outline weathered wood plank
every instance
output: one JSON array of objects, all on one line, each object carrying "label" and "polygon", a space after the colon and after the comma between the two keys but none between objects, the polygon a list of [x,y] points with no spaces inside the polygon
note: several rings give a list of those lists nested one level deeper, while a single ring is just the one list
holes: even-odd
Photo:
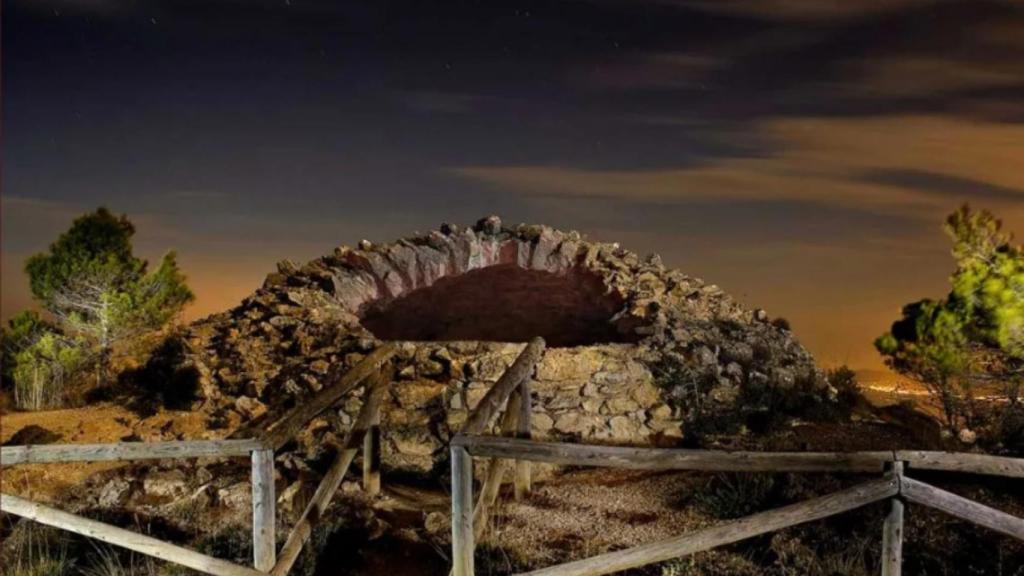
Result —
[{"label": "weathered wood plank", "polygon": [[275,576],[284,576],[291,569],[305,544],[309,539],[313,530],[319,523],[357,453],[364,436],[368,429],[374,413],[378,410],[390,380],[378,372],[371,379],[363,405],[335,460],[324,476],[302,515],[293,528],[280,552],[278,560],[271,573]]},{"label": "weathered wood plank", "polygon": [[883,472],[884,465],[892,460],[892,451],[873,452],[827,453],[807,452],[779,452],[773,453],[647,448],[587,445],[536,441],[487,436],[466,436],[458,435],[451,442],[466,448],[473,456],[518,459],[562,465],[587,466],[639,469],[668,469],[681,470],[811,472],[822,471]]},{"label": "weathered wood plank", "polygon": [[1024,540],[1024,520],[1006,513],[914,479],[904,477],[902,481],[901,492],[904,498],[908,501],[924,505],[1020,540]]},{"label": "weathered wood plank", "polygon": [[532,375],[534,368],[545,350],[545,341],[541,338],[535,338],[530,341],[512,364],[488,391],[468,417],[461,433],[467,435],[477,435],[484,432],[495,415],[515,388]]},{"label": "weathered wood plank", "polygon": [[[531,394],[531,378],[525,378],[519,389],[521,399],[520,410],[515,437],[527,440],[531,438],[532,399]],[[514,496],[515,500],[523,500],[531,489],[531,462],[527,460],[516,460],[515,465]]]},{"label": "weathered wood plank", "polygon": [[807,501],[760,513],[684,535],[620,551],[608,553],[527,573],[532,576],[595,576],[613,573],[696,553],[770,532],[835,515],[896,495],[899,489],[896,477],[889,476]]},{"label": "weathered wood plank", "polygon": [[363,461],[363,487],[367,495],[372,496],[379,494],[381,486],[381,448],[380,409],[379,404],[371,416],[368,430],[364,436],[362,453]]},{"label": "weathered wood plank", "polygon": [[263,449],[263,444],[257,439],[224,439],[154,442],[126,442],[95,444],[62,444],[7,446],[0,448],[0,465],[7,466],[16,464],[70,462],[137,460],[206,457],[224,457],[247,456],[253,451]]},{"label": "weathered wood plank", "polygon": [[251,468],[252,472],[252,498],[254,567],[261,572],[269,572],[276,562],[276,500],[274,480],[274,454],[272,450],[263,449],[252,452]]},{"label": "weathered wood plank", "polygon": [[457,576],[474,576],[474,558],[473,499],[473,471],[472,458],[466,450],[452,445],[451,450],[452,482],[452,575]]},{"label": "weathered wood plank", "polygon": [[[882,576],[900,576],[902,567],[902,554],[904,525],[903,525],[904,503],[897,497],[893,497],[890,503],[890,510],[883,524],[882,552],[881,567]],[[903,468],[903,462],[894,462],[891,467],[898,481],[902,482]]]},{"label": "weathered wood plank", "polygon": [[897,498],[892,498],[890,510],[883,525],[882,564],[882,576],[900,576],[902,568],[903,520],[904,508],[904,503]]},{"label": "weathered wood plank", "polygon": [[264,576],[266,575],[253,569],[212,557],[144,535],[58,510],[11,495],[0,494],[0,510],[50,526],[64,530],[160,559],[178,564],[201,572],[218,576]]},{"label": "weathered wood plank", "polygon": [[[492,458],[489,463],[480,491],[474,512],[473,524],[474,528],[474,541],[479,542],[482,538],[486,530],[491,510],[498,497],[503,478],[512,466],[512,461],[498,458]],[[514,434],[520,414],[521,403],[521,395],[518,388],[510,397],[503,415],[499,433],[509,435]]]},{"label": "weathered wood plank", "polygon": [[369,354],[355,366],[343,375],[337,383],[323,389],[311,398],[303,400],[283,418],[267,428],[261,437],[267,447],[278,450],[290,441],[315,417],[335,403],[369,377],[379,371],[383,364],[391,360],[397,351],[397,346],[393,343],[385,343]]},{"label": "weathered wood plank", "polygon": [[936,470],[1024,478],[1024,458],[1016,458],[996,456],[983,454],[901,450],[896,452],[896,460],[905,460],[911,469]]}]

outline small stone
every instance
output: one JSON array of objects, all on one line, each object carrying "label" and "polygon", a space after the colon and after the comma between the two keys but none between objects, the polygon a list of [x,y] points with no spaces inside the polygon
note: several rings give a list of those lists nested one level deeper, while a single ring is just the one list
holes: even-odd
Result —
[{"label": "small stone", "polygon": [[632,399],[624,397],[609,398],[605,404],[608,414],[625,414],[638,409],[639,405]]},{"label": "small stone", "polygon": [[649,411],[649,416],[653,419],[662,420],[666,420],[672,417],[672,411],[671,407],[666,404],[662,403],[657,405]]},{"label": "small stone", "polygon": [[568,434],[575,434],[583,436],[589,435],[596,427],[600,426],[604,423],[604,419],[598,416],[586,415],[574,412],[570,412],[562,414],[558,417],[554,424],[554,429],[560,432]]},{"label": "small stone", "polygon": [[551,430],[554,424],[554,420],[547,414],[543,412],[534,412],[531,417],[531,428],[533,432],[546,433]]},{"label": "small stone", "polygon": [[449,401],[449,405],[451,409],[456,410],[463,410],[465,407],[463,400],[462,395],[458,393],[453,393]]},{"label": "small stone", "polygon": [[973,430],[966,428],[960,430],[958,434],[958,438],[961,443],[968,444],[974,444],[977,439],[977,434]]},{"label": "small stone", "polygon": [[475,231],[491,235],[496,235],[502,232],[502,222],[500,218],[494,214],[478,221],[474,227]]},{"label": "small stone", "polygon": [[213,473],[207,468],[205,466],[197,468],[195,475],[195,479],[198,483],[202,484],[206,484],[212,481],[214,477]]},{"label": "small stone", "polygon": [[217,500],[224,506],[230,509],[237,510],[248,510],[251,506],[251,490],[248,482],[240,482],[217,491]]},{"label": "small stone", "polygon": [[636,437],[638,430],[637,424],[625,416],[616,416],[610,419],[609,424],[612,438],[619,440],[631,439]]},{"label": "small stone", "polygon": [[235,409],[246,418],[250,420],[256,419],[267,412],[267,407],[261,402],[254,398],[246,396],[241,396],[235,400]]},{"label": "small stone", "polygon": [[604,404],[600,398],[584,398],[582,402],[582,408],[585,412],[592,413],[596,414],[601,412],[602,405]]},{"label": "small stone", "polygon": [[329,372],[330,365],[327,361],[322,359],[319,359],[312,362],[309,366],[312,371],[318,374],[325,375]]},{"label": "small stone", "polygon": [[280,495],[278,499],[279,512],[289,518],[296,518],[304,509],[308,500],[308,492],[301,481],[296,481],[289,485]]},{"label": "small stone", "polygon": [[103,508],[111,508],[120,506],[125,502],[131,490],[131,484],[123,478],[114,478],[107,482],[102,488],[98,498],[98,505]]},{"label": "small stone", "polygon": [[450,529],[449,516],[441,512],[434,511],[427,514],[424,521],[424,527],[427,532],[432,535],[438,535],[447,533]]},{"label": "small stone", "polygon": [[143,481],[143,489],[146,495],[161,498],[167,498],[180,497],[187,493],[187,484],[185,474],[180,470],[169,470],[167,471],[155,471],[148,474]]},{"label": "small stone", "polygon": [[729,378],[738,383],[742,381],[743,375],[743,370],[741,366],[736,362],[731,362],[726,365],[724,372]]}]

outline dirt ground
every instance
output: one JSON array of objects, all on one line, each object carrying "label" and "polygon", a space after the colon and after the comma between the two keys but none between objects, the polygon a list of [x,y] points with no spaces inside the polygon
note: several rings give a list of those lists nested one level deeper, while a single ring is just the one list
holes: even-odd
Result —
[{"label": "dirt ground", "polygon": [[[594,469],[571,470],[538,484],[527,501],[515,502],[508,493],[500,499],[479,551],[491,573],[509,573],[523,568],[544,566],[650,542],[698,529],[719,521],[701,512],[690,499],[712,478],[707,474]],[[338,546],[328,546],[318,576],[394,574],[397,565],[401,574],[424,575],[446,573],[448,496],[440,486],[424,489],[385,483],[385,496],[374,504],[378,517],[391,528],[381,535],[369,538],[363,533],[340,534]],[[223,436],[224,430],[209,432],[205,417],[199,413],[164,411],[145,418],[114,404],[95,404],[87,407],[39,412],[13,412],[0,414],[0,442],[8,443],[17,432],[32,424],[57,434],[61,443],[92,443],[137,440],[197,439]],[[931,413],[935,408],[919,387],[866,385],[864,393],[883,416],[872,421],[797,425],[760,443],[772,450],[829,450],[841,445],[846,450],[930,447],[925,434],[917,435],[901,413],[886,421],[885,413],[909,401]],[[4,469],[0,479],[1,490],[47,503],[96,473],[126,465],[100,462],[57,465],[27,465]],[[435,540],[421,538],[424,531],[435,533]],[[742,443],[721,448],[744,448]],[[332,549],[341,555],[334,559]]]},{"label": "dirt ground", "polygon": [[[117,405],[106,403],[68,409],[32,412],[11,412],[0,414],[0,443],[7,444],[16,433],[28,426],[35,425],[58,435],[56,442],[76,444],[114,442],[132,440],[154,440],[199,439],[212,437],[206,427],[206,418],[202,414],[180,411],[163,411],[146,418],[141,418],[135,413]],[[0,474],[0,487],[5,492],[45,502],[51,502],[65,490],[79,484],[92,474],[126,465],[118,462],[94,462],[85,463],[21,465],[13,468],[5,467]]]}]

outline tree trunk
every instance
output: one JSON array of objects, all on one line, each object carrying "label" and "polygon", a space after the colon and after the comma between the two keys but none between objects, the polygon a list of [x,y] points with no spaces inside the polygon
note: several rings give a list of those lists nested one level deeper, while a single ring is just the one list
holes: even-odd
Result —
[{"label": "tree trunk", "polygon": [[97,361],[96,369],[97,385],[98,388],[102,388],[107,384],[108,380],[110,357],[110,349],[105,345],[101,345]]}]

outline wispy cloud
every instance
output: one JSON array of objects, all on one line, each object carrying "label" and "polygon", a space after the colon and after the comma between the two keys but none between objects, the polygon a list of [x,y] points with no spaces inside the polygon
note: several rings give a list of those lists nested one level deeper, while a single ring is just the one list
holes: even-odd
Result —
[{"label": "wispy cloud", "polygon": [[830,22],[861,19],[869,16],[902,10],[911,7],[918,7],[936,3],[936,0],[860,0],[856,1],[842,0],[679,0],[674,3],[695,7],[712,12],[741,16],[753,17],[776,21],[810,21],[815,22],[826,21]]},{"label": "wispy cloud", "polygon": [[[1024,156],[1024,126],[992,123],[978,123],[939,117],[909,116],[856,119],[807,118],[770,121],[760,130],[779,147],[775,154],[763,157],[721,158],[696,167],[646,170],[596,170],[544,165],[494,166],[466,166],[450,169],[451,173],[495,187],[524,194],[575,197],[625,198],[635,202],[685,202],[715,200],[772,201],[794,201],[895,213],[916,212],[930,215],[948,209],[950,196],[934,194],[939,185],[962,185],[962,197],[971,198],[970,184],[976,184],[979,199],[994,201],[1024,201],[1024,175],[1018,166]],[[926,173],[931,177],[927,182],[892,176]]]}]

